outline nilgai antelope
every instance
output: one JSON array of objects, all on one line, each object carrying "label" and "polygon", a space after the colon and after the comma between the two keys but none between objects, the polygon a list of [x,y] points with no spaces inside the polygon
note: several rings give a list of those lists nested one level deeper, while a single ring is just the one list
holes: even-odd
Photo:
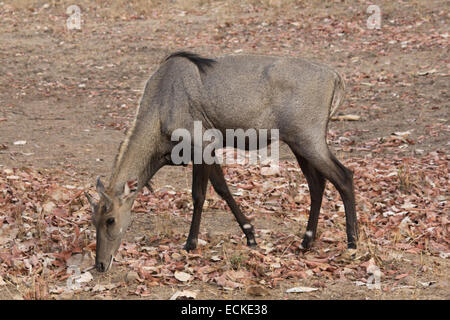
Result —
[{"label": "nilgai antelope", "polygon": [[[279,129],[279,139],[285,142],[293,152],[308,182],[311,199],[310,213],[301,249],[309,248],[315,236],[325,183],[328,179],[339,192],[345,207],[348,248],[355,248],[358,233],[352,172],[341,164],[330,151],[326,142],[326,134],[329,119],[341,103],[344,93],[344,83],[339,74],[326,66],[298,58],[249,55],[231,55],[211,59],[187,52],[176,52],[167,57],[147,82],[135,119],[118,151],[107,189],[97,178],[96,189],[101,199],[97,202],[86,192],[87,197],[92,207],[93,219],[97,234],[96,259],[96,269],[101,272],[109,270],[113,257],[130,222],[132,205],[137,194],[162,166],[173,164],[170,155],[175,144],[170,137],[176,128],[185,128],[192,133],[194,121],[201,121],[204,128],[214,128],[224,133],[226,129]],[[256,245],[253,226],[243,214],[229,191],[220,164],[193,163],[192,197],[194,206],[192,221],[185,249],[190,250],[196,248],[202,211],[208,180],[219,195],[226,201],[245,235],[249,246]]]}]

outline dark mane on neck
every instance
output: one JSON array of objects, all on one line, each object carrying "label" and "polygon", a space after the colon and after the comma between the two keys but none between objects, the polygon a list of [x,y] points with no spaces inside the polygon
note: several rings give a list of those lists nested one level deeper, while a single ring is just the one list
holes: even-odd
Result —
[{"label": "dark mane on neck", "polygon": [[178,51],[171,54],[164,59],[163,62],[165,62],[173,58],[178,57],[182,57],[187,59],[196,65],[200,72],[205,73],[207,67],[212,67],[215,62],[216,64],[216,60],[209,58],[202,57],[199,55],[191,52],[185,51]]}]

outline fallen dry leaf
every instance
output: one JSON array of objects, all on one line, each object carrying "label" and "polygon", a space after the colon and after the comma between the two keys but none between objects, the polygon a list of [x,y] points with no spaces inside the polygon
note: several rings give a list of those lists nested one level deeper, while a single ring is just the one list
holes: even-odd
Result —
[{"label": "fallen dry leaf", "polygon": [[352,114],[348,114],[346,115],[333,116],[331,119],[331,120],[336,121],[359,121],[361,118],[361,116]]},{"label": "fallen dry leaf", "polygon": [[192,279],[192,275],[188,274],[188,273],[176,271],[174,275],[176,279],[182,282],[186,282]]},{"label": "fallen dry leaf", "polygon": [[192,300],[196,299],[197,295],[197,292],[188,290],[184,290],[182,291],[178,291],[169,298],[169,300]]},{"label": "fallen dry leaf", "polygon": [[286,293],[302,293],[311,292],[319,290],[318,288],[308,287],[298,286],[300,287],[294,287],[286,290]]}]

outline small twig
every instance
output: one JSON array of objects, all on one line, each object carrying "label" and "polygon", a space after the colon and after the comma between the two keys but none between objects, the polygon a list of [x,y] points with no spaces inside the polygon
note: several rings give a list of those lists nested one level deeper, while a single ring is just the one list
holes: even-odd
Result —
[{"label": "small twig", "polygon": [[87,272],[91,270],[95,269],[95,265],[88,267],[81,272],[84,272],[82,273]]},{"label": "small twig", "polygon": [[61,120],[66,120],[66,118],[59,117],[53,118],[36,117],[31,118],[30,116],[28,119],[29,120],[48,120],[52,121]]},{"label": "small twig", "polygon": [[82,194],[85,190],[79,190],[68,202],[64,204],[64,206],[68,206],[69,205]]},{"label": "small twig", "polygon": [[75,225],[78,227],[78,226],[83,224],[86,222],[77,222],[71,221],[67,219],[60,217],[56,215],[53,216],[61,220],[70,224]]},{"label": "small twig", "polygon": [[292,236],[288,236],[287,238],[292,237],[294,237],[294,241],[293,239],[286,247],[282,253],[281,257],[280,258],[280,259],[283,258],[284,255],[287,250],[294,242],[298,240],[296,235],[290,235]]}]

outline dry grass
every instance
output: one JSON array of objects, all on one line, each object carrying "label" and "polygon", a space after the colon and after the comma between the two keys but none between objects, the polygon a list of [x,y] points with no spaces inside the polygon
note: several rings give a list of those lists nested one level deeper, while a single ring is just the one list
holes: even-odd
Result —
[{"label": "dry grass", "polygon": [[[307,7],[312,9],[325,10],[330,14],[329,9],[333,7],[333,14],[336,14],[335,9],[341,7],[348,11],[348,6],[368,6],[359,1],[351,0],[325,0],[317,1],[295,0],[172,0],[168,1],[160,0],[5,0],[0,1],[16,9],[32,9],[40,8],[45,5],[56,8],[61,7],[67,7],[71,5],[77,5],[84,8],[101,9],[105,9],[117,14],[120,13],[147,13],[153,9],[158,8],[172,8],[187,11],[194,11],[198,9],[204,9],[225,8],[228,10],[241,11],[249,7],[269,9],[299,7],[303,8]],[[416,11],[430,7],[433,1],[410,0],[406,9]],[[383,1],[380,5],[382,14],[391,14],[397,10],[395,2]]]},{"label": "dry grass", "polygon": [[[172,0],[170,1],[158,0],[68,0],[7,0],[3,2],[17,10],[30,9],[36,9],[47,5],[54,8],[67,7],[71,5],[77,5],[83,8],[101,9],[109,12],[110,16],[116,16],[125,14],[144,15],[148,15],[154,8],[170,8],[190,12],[200,9],[223,9],[226,11],[240,11],[249,7],[274,8],[281,8],[296,5],[304,4],[305,0],[251,0],[247,1],[241,0],[225,0],[221,1],[207,0]],[[331,1],[323,1],[325,4]]]},{"label": "dry grass", "polygon": [[[44,6],[57,11],[65,11],[71,5],[79,5],[82,14],[90,11],[104,18],[119,19],[126,17],[150,17],[156,12],[167,11],[177,14],[186,14],[201,15],[206,14],[215,16],[218,21],[228,19],[232,17],[258,11],[263,11],[266,17],[276,19],[279,15],[292,10],[298,11],[301,15],[319,18],[325,18],[331,15],[337,17],[346,15],[350,7],[359,12],[365,12],[368,4],[353,0],[325,0],[317,1],[295,0],[178,0],[166,1],[162,0],[3,0],[5,4],[16,10],[28,10],[32,11],[39,10]],[[432,1],[421,1],[415,0],[408,3],[405,9],[410,16],[419,16]],[[384,0],[380,5],[383,21],[395,18],[398,13],[396,5]]]},{"label": "dry grass", "polygon": [[85,0],[78,0],[74,1],[66,0],[12,0],[5,0],[4,3],[18,10],[27,9],[35,9],[43,7],[45,5],[52,7],[67,7],[71,5],[75,4],[79,6],[88,6],[99,5],[102,1],[97,0],[93,1]]}]

